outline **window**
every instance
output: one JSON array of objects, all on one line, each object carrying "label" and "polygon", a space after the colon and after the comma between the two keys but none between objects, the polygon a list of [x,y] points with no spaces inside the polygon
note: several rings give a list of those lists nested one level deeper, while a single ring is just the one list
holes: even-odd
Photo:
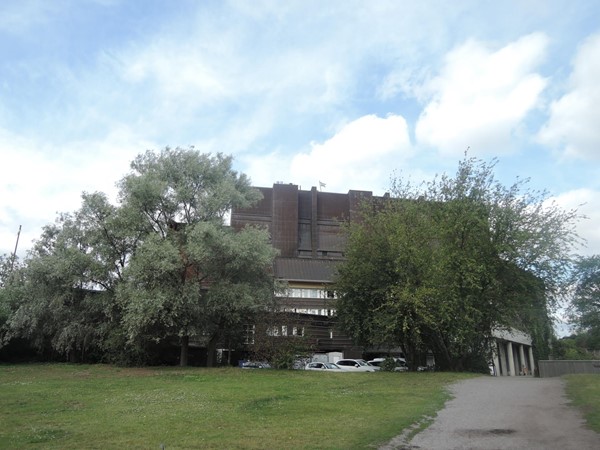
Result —
[{"label": "window", "polygon": [[244,344],[254,344],[255,330],[255,325],[244,325]]}]

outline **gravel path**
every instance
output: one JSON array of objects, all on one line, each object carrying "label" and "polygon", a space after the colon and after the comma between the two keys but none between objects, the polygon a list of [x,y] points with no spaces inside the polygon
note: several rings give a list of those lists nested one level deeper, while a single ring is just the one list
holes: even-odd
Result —
[{"label": "gravel path", "polygon": [[451,391],[454,396],[438,414],[432,425],[409,440],[402,436],[397,437],[379,450],[405,449],[442,450],[461,449],[561,449],[575,449],[579,450],[600,449],[600,435],[586,428],[584,420],[579,412],[568,404],[568,400],[564,395],[564,384],[560,378],[493,377],[481,377],[460,382],[452,386]]}]

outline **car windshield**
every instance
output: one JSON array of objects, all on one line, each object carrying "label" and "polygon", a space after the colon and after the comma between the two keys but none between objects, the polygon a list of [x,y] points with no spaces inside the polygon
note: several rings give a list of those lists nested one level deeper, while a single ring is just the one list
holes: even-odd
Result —
[{"label": "car windshield", "polygon": [[371,365],[365,361],[361,359],[358,360],[356,360],[357,363],[362,366],[366,366]]},{"label": "car windshield", "polygon": [[338,369],[340,368],[336,365],[332,363],[325,363],[325,367],[328,369]]}]

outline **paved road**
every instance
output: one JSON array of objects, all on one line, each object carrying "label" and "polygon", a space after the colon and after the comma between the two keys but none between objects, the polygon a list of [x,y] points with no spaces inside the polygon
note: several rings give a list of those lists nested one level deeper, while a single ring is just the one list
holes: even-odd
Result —
[{"label": "paved road", "polygon": [[600,449],[600,435],[586,428],[585,423],[580,413],[568,405],[568,400],[564,395],[564,384],[560,378],[499,377],[481,377],[456,383],[451,389],[454,396],[439,413],[432,425],[409,441],[401,436],[380,448],[385,450],[398,449],[446,450],[457,449],[514,449],[575,450]]}]

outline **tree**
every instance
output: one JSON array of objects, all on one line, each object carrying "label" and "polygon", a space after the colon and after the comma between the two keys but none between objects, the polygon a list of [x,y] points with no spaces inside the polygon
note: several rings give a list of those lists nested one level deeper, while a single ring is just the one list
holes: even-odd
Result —
[{"label": "tree", "polygon": [[271,309],[259,311],[254,320],[254,326],[246,338],[247,343],[251,345],[251,356],[257,361],[267,361],[273,368],[282,369],[294,369],[305,364],[316,350],[316,338],[310,334],[311,320],[303,319],[296,314],[280,310],[277,305]]},{"label": "tree", "polygon": [[493,328],[518,324],[522,316],[534,308],[540,318],[547,317],[546,305],[552,306],[563,291],[566,279],[564,272],[570,263],[570,250],[579,241],[572,227],[578,216],[576,211],[564,211],[547,201],[547,194],[524,189],[526,181],[519,181],[507,188],[494,179],[493,170],[495,164],[465,157],[460,163],[455,177],[444,175],[418,187],[397,179],[392,186],[392,197],[377,204],[365,205],[362,220],[348,227],[347,261],[340,268],[336,286],[339,296],[337,311],[343,328],[361,344],[401,344],[414,365],[418,363],[418,355],[427,349],[434,352],[437,366],[455,370],[486,368]]},{"label": "tree", "polygon": [[[98,360],[109,350],[107,344],[119,331],[120,313],[114,300],[115,286],[120,280],[128,257],[135,246],[136,234],[127,233],[126,223],[119,209],[109,204],[105,195],[100,193],[89,194],[83,193],[82,198],[82,207],[73,214],[61,214],[55,224],[47,225],[18,273],[19,279],[11,284],[11,291],[18,300],[13,301],[13,310],[7,322],[5,341],[15,338],[26,338],[40,353],[48,352],[74,360]],[[122,344],[117,351],[123,352]]]},{"label": "tree", "polygon": [[186,365],[190,337],[206,341],[209,352],[209,365],[213,364],[212,356],[217,340],[226,327],[239,326],[248,313],[272,301],[274,287],[271,272],[275,251],[270,245],[267,231],[251,227],[236,233],[224,226],[224,217],[233,206],[240,207],[248,206],[260,198],[260,193],[251,187],[248,178],[231,170],[231,157],[203,155],[192,149],[167,149],[159,153],[148,152],[137,157],[132,164],[132,172],[121,181],[120,198],[124,209],[138,221],[138,228],[147,231],[125,270],[125,278],[118,291],[118,298],[124,312],[123,322],[130,342],[152,339],[158,341],[178,336],[181,345],[180,364]]},{"label": "tree", "polygon": [[573,336],[564,337],[553,342],[553,358],[560,360],[590,360],[599,359],[598,357],[589,351],[587,347],[583,345],[586,342],[582,342],[579,335],[571,335]]},{"label": "tree", "polygon": [[[0,333],[1,333],[11,313],[11,301],[9,293],[9,290],[12,284],[11,279],[14,272],[14,260],[12,256],[0,255]],[[2,340],[0,334],[0,346],[1,346]]]},{"label": "tree", "polygon": [[212,349],[225,328],[233,329],[245,320],[247,314],[273,301],[272,261],[275,256],[266,230],[249,228],[237,234],[224,225],[224,218],[232,206],[247,206],[259,199],[260,193],[251,187],[247,177],[232,170],[232,157],[204,155],[192,149],[167,149],[157,153],[150,151],[138,156],[131,164],[131,172],[121,179],[118,203],[113,206],[103,193],[82,194],[82,208],[72,213],[61,214],[55,223],[47,226],[22,265],[10,277],[13,282],[0,292],[0,321],[3,343],[20,338],[28,339],[39,351],[63,358],[136,364],[154,361],[152,353],[160,345],[179,339],[181,344],[180,362],[186,365],[189,337],[205,342]]},{"label": "tree", "polygon": [[587,257],[581,257],[577,262],[573,270],[572,281],[574,287],[574,291],[571,303],[571,323],[575,325],[580,335],[585,338],[585,345],[588,349],[592,349],[596,350],[600,349],[600,254]]}]

